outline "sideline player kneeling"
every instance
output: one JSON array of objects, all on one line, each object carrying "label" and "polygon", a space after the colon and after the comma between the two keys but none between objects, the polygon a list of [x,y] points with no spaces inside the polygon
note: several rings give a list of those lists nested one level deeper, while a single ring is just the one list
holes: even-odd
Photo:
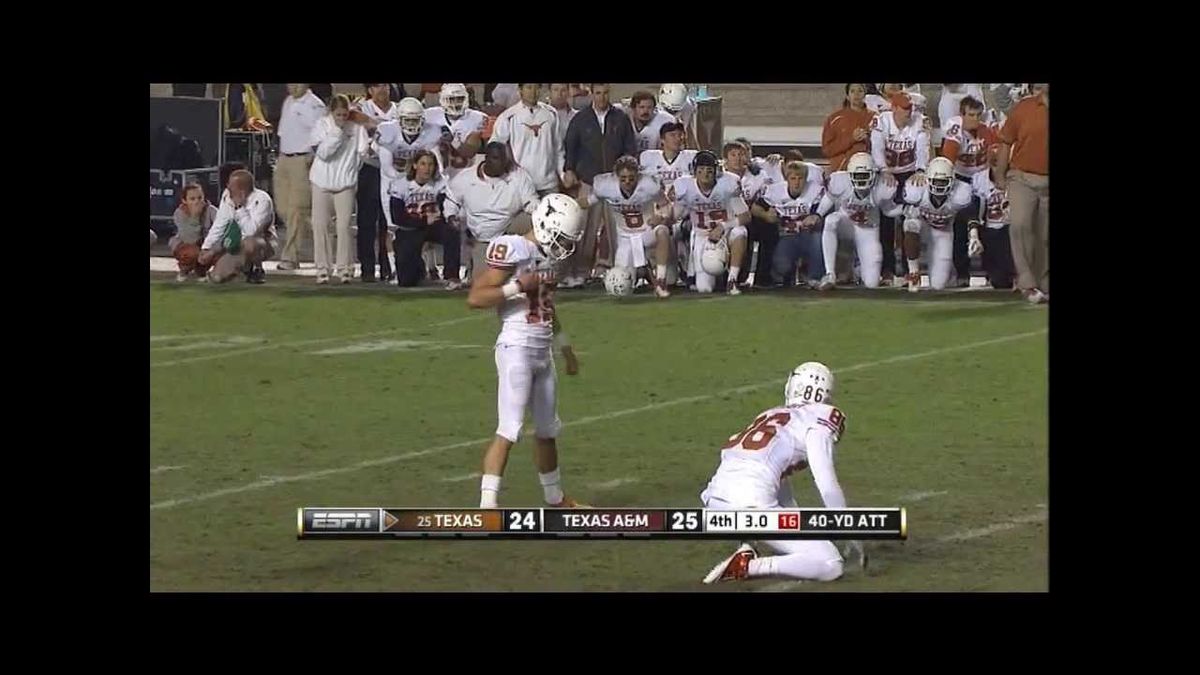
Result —
[{"label": "sideline player kneeling", "polygon": [[468,305],[475,309],[496,307],[503,324],[495,346],[495,359],[498,375],[498,428],[483,458],[480,508],[497,508],[502,475],[511,449],[519,437],[527,401],[531,404],[535,427],[535,461],[547,505],[568,508],[582,506],[565,496],[561,487],[556,440],[561,424],[556,411],[556,372],[551,348],[552,343],[560,349],[566,361],[569,376],[579,372],[575,354],[555,314],[554,295],[556,284],[554,267],[571,256],[582,236],[586,218],[576,200],[556,192],[543,198],[532,213],[532,230],[524,235],[501,235],[490,242],[486,255],[488,270],[476,276],[468,297]]},{"label": "sideline player kneeling", "polygon": [[[846,501],[834,468],[833,457],[836,444],[844,432],[845,418],[839,409],[831,405],[834,383],[832,372],[820,362],[806,362],[794,369],[785,384],[785,405],[765,410],[744,430],[732,436],[721,450],[721,464],[700,497],[706,508],[717,510],[798,508],[787,478],[792,472],[810,468],[826,508],[846,508]],[[704,583],[770,576],[804,580],[834,581],[843,575],[844,559],[831,541],[795,540],[775,540],[758,542],[781,555],[762,557],[748,544],[744,544],[718,565],[703,579]],[[866,568],[867,559],[860,542],[851,542],[849,547],[858,553],[860,567]]]}]

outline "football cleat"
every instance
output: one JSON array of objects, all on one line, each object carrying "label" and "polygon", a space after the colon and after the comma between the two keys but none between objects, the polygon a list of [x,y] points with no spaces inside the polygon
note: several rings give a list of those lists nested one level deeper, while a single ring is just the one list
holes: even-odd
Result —
[{"label": "football cleat", "polygon": [[654,292],[658,298],[668,298],[671,294],[667,287],[667,284],[665,280],[660,279],[655,281],[654,286]]},{"label": "football cleat", "polygon": [[906,280],[909,293],[910,292],[915,293],[919,291],[921,283],[921,276],[919,272],[915,273],[906,274]]},{"label": "football cleat", "polygon": [[564,494],[562,501],[557,504],[549,504],[548,508],[582,508],[584,509],[593,508],[589,505],[579,503]]},{"label": "football cleat", "polygon": [[733,554],[714,567],[703,580],[703,584],[711,584],[715,582],[745,579],[748,575],[748,568],[750,561],[758,557],[756,551],[748,544],[743,543]]},{"label": "football cleat", "polygon": [[819,283],[818,289],[822,291],[828,291],[834,289],[836,285],[836,280],[834,274],[826,274]]}]

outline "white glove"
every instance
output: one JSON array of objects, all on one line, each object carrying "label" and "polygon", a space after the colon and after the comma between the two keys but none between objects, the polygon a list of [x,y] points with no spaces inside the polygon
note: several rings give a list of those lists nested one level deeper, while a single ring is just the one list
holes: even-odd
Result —
[{"label": "white glove", "polygon": [[977,257],[983,252],[984,248],[976,228],[971,228],[969,231],[968,254],[972,257]]}]

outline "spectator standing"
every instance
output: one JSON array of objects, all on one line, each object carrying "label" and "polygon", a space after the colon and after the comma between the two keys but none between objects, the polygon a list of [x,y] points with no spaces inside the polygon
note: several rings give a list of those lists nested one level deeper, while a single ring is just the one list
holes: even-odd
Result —
[{"label": "spectator standing", "polygon": [[[996,143],[996,132],[984,123],[984,105],[982,101],[970,96],[959,97],[959,114],[945,118],[942,130],[942,156],[954,163],[955,180],[971,185],[974,175],[989,172],[991,148]],[[970,207],[957,212],[953,225],[953,263],[958,287],[969,287],[970,271],[970,258],[968,254],[969,223],[979,217],[981,197],[975,193]]]},{"label": "spectator standing", "polygon": [[326,112],[326,106],[309,88],[309,84],[288,84],[289,97],[284,100],[278,129],[280,152],[273,179],[273,193],[278,200],[287,228],[279,269],[292,270],[297,268],[300,244],[306,232],[311,232],[311,189],[308,176],[313,161],[312,130]]},{"label": "spectator standing", "polygon": [[[632,124],[625,113],[612,107],[609,99],[611,88],[608,83],[596,83],[591,86],[592,105],[579,112],[571,121],[564,139],[564,158],[563,187],[571,191],[579,182],[586,186],[584,192],[589,191],[595,175],[611,172],[617,158],[626,155],[637,156],[637,145]],[[563,280],[560,287],[569,288],[580,287],[596,265],[612,267],[611,255],[614,248],[613,229],[608,222],[608,209],[601,204],[588,208],[582,248],[567,262],[573,269]]]},{"label": "spectator standing", "polygon": [[[367,283],[377,282],[376,269],[377,261],[382,277],[390,276],[391,272],[387,254],[387,221],[381,196],[381,173],[378,151],[373,141],[360,170],[356,189],[357,211],[357,254],[361,269],[361,281]],[[359,102],[351,116],[354,121],[360,122],[373,140],[380,124],[397,119],[397,106],[391,96],[391,87],[386,83],[369,83],[363,85],[368,98]]]},{"label": "spectator standing", "polygon": [[858,152],[867,152],[870,138],[871,122],[876,114],[865,105],[866,87],[863,83],[846,84],[845,97],[841,108],[828,116],[824,124],[822,136],[822,149],[824,156],[829,159],[829,173],[845,170],[849,158]]},{"label": "spectator standing", "polygon": [[520,83],[519,88],[521,100],[498,115],[491,141],[507,144],[510,148],[514,161],[529,174],[540,197],[558,190],[563,160],[563,135],[560,130],[558,114],[552,106],[538,101],[541,85],[532,83]]},{"label": "spectator standing", "polygon": [[332,269],[334,280],[348,285],[354,277],[350,249],[350,222],[354,206],[359,172],[368,151],[369,139],[363,126],[350,120],[350,102],[344,94],[338,94],[331,99],[328,113],[314,127],[311,141],[315,148],[315,157],[310,170],[313,216],[314,256],[318,273],[315,283],[324,284],[330,281],[330,238],[332,218],[336,213],[336,259]]},{"label": "spectator standing", "polygon": [[1049,302],[1049,203],[1048,104],[1049,84],[1034,84],[1036,94],[1022,99],[1012,110],[1000,134],[1000,147],[994,182],[1000,190],[1007,189],[1010,208],[1010,236],[1014,263],[1018,277],[1018,287],[1029,301],[1035,303]]},{"label": "spectator standing", "polygon": [[489,142],[485,147],[485,158],[474,167],[455,176],[449,183],[449,193],[444,202],[444,211],[448,224],[462,232],[469,232],[473,240],[471,274],[486,269],[485,255],[488,243],[497,236],[504,234],[524,234],[531,226],[530,215],[538,203],[538,196],[532,180],[527,172],[513,163],[508,154],[507,146],[497,142]]}]

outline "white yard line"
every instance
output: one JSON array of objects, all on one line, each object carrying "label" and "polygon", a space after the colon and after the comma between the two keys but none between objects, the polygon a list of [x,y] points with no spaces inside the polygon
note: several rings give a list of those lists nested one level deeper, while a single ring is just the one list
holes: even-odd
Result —
[{"label": "white yard line", "polygon": [[452,477],[448,477],[441,479],[441,482],[451,483],[462,482],[481,478],[481,473],[477,472]]},{"label": "white yard line", "polygon": [[[266,480],[150,504],[150,510],[165,509],[292,482],[315,480],[397,462],[448,450],[482,444],[491,440],[489,436],[361,462],[346,466]],[[680,398],[578,419],[564,423],[564,427],[578,426],[687,403],[696,402],[760,388],[781,385],[778,377],[758,384],[745,386],[704,395]],[[970,350],[989,345],[998,344],[1045,334],[1047,329],[999,337],[979,342],[961,344],[948,347],[858,364],[834,370],[835,373],[844,373],[958,351]]]},{"label": "white yard line", "polygon": [[[332,337],[272,343],[241,349],[229,350],[214,354],[150,363],[150,367],[167,367],[230,357],[259,352],[264,350],[289,347],[299,347],[308,345],[364,339],[401,333],[422,331],[459,324],[483,318],[495,318],[497,314],[487,311],[481,311],[462,317],[436,322],[420,327],[397,328],[366,333],[336,336]],[[604,296],[579,301],[575,304],[589,303],[608,299]]]},{"label": "white yard line", "polygon": [[897,501],[904,503],[912,503],[938,496],[948,494],[948,491],[934,491],[916,492],[900,496]]},{"label": "white yard line", "polygon": [[168,471],[179,470],[186,468],[186,466],[181,465],[179,466],[160,466],[149,469],[149,474],[152,475]]},{"label": "white yard line", "polygon": [[[1022,525],[1044,521],[1048,518],[1048,512],[1041,510],[1041,511],[978,528],[961,531],[940,537],[934,541],[938,543],[952,543],[972,540],[989,536],[998,533],[1014,529]],[[774,583],[755,588],[754,592],[786,592],[797,590],[804,582],[797,580],[789,580]],[[1036,505],[1044,510],[1044,505]],[[855,565],[850,565],[847,569],[852,569]]]},{"label": "white yard line", "polygon": [[624,477],[603,482],[590,484],[588,487],[593,490],[599,491],[612,490],[625,485],[634,484],[640,482],[638,478]]},{"label": "white yard line", "polygon": [[936,542],[943,543],[965,541],[988,536],[997,533],[1013,529],[1021,525],[1044,521],[1048,516],[1048,511],[1042,510],[1041,511],[979,528],[961,531],[938,538]]},{"label": "white yard line", "polygon": [[199,334],[189,335],[181,334],[179,335],[153,335],[149,337],[149,342],[152,343],[168,341],[194,339],[212,338],[217,337],[222,337],[224,334]]}]

